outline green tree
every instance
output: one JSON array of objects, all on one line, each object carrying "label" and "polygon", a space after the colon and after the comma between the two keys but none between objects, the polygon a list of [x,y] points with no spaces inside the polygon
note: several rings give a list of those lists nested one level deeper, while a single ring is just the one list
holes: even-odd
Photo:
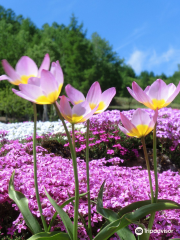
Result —
[{"label": "green tree", "polygon": [[97,33],[93,33],[91,39],[92,44],[94,53],[94,60],[95,66],[94,64],[95,74],[95,78],[97,82],[98,80],[102,88],[102,90],[106,90],[106,89],[114,86],[116,87],[117,95],[120,95],[120,93],[122,89],[121,84],[122,86],[123,79],[121,74],[122,66],[124,60],[123,60],[118,57],[116,52],[113,52],[112,48],[113,47],[109,45],[109,42],[104,39],[101,38]]},{"label": "green tree", "polygon": [[139,77],[140,81],[140,86],[143,88],[141,89],[145,89],[149,84],[150,86],[149,82],[150,84],[150,77],[148,71],[142,71]]}]

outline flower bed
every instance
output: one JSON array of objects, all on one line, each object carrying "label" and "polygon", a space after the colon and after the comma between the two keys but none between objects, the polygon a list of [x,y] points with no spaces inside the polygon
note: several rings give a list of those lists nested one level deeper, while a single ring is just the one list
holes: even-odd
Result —
[{"label": "flower bed", "polygon": [[[140,170],[139,167],[126,168],[121,166],[121,161],[123,161],[123,154],[126,155],[129,150],[118,142],[122,140],[116,127],[120,122],[119,111],[107,111],[103,113],[92,117],[90,126],[92,134],[90,142],[93,155],[97,148],[106,146],[105,157],[100,159],[93,158],[90,162],[90,178],[91,200],[96,201],[101,184],[106,180],[103,202],[104,202],[104,207],[117,210],[133,202],[150,199],[150,194],[148,180],[148,175],[146,170]],[[28,199],[31,212],[38,217],[40,216],[38,211],[34,188],[33,171],[32,141],[21,143],[18,140],[6,142],[5,141],[0,151],[0,204],[12,203],[8,196],[8,183],[11,175],[15,168],[15,189],[22,192]],[[44,186],[52,198],[56,200],[58,204],[61,204],[69,198],[68,193],[74,197],[75,188],[73,173],[72,161],[49,153],[40,146],[37,146],[37,155],[38,181],[40,196],[43,208],[43,213],[47,221],[50,221],[54,213],[53,208],[49,202],[44,192]],[[169,147],[171,151],[177,148],[179,143],[179,134],[180,124],[179,120],[180,114],[178,110],[166,109],[161,109],[159,115],[157,129],[157,136],[165,142],[165,139],[171,140]],[[171,237],[180,237],[180,210],[167,210],[165,211],[157,212],[154,223],[154,229],[168,230],[172,230],[172,233],[158,233],[151,234],[151,239],[168,239]],[[180,204],[180,176],[178,172],[166,171],[159,175],[159,194],[158,198],[173,200]],[[80,190],[80,194],[86,192],[86,165],[84,159],[77,158]],[[96,207],[93,203],[92,212],[92,222],[94,236],[103,222],[102,216],[96,213]],[[18,217],[8,229],[8,234],[12,234],[16,230],[20,231],[25,228],[25,223],[21,214]],[[84,216],[87,222],[87,215],[88,209],[86,196],[80,199],[79,211]],[[78,234],[80,239],[88,239],[86,232],[81,223],[79,221],[79,227]],[[80,152],[84,149],[83,145],[84,137],[77,134],[76,142],[77,146],[77,150],[81,148]],[[73,217],[73,206],[69,204],[63,209],[68,213],[70,217]],[[65,229],[60,219],[58,217],[55,225],[63,230]],[[114,151],[109,152],[119,147],[118,152],[121,151],[121,159],[117,156],[113,157]],[[134,110],[124,112],[130,119]],[[132,138],[126,138],[127,141],[132,141]],[[153,110],[145,110],[152,114]],[[120,239],[117,237],[112,237],[113,240]],[[18,210],[14,203],[11,205]],[[152,179],[154,183],[154,177],[152,174]],[[134,226],[129,226],[133,230]],[[4,226],[2,221],[1,225]]]}]

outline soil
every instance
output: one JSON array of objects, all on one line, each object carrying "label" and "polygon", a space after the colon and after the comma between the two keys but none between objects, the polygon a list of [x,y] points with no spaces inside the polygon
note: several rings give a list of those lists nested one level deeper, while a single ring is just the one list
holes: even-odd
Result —
[{"label": "soil", "polygon": [[[158,149],[157,150],[157,170],[160,174],[161,173],[164,171],[170,170],[174,172],[180,171],[180,169],[172,163],[168,156],[163,153]],[[134,160],[129,161],[125,161],[123,165],[128,166],[126,167],[140,166],[140,169],[145,170],[147,169],[146,163],[144,155],[143,149],[142,149],[138,151],[139,155],[139,157],[138,157]],[[147,148],[147,151],[150,165],[150,169],[152,170],[154,169],[153,158],[153,149],[151,148]]]},{"label": "soil", "polygon": [[71,159],[71,155],[70,151],[66,148],[60,143],[56,140],[46,140],[45,142],[44,140],[41,146],[46,149],[47,149],[49,154],[52,153],[56,154],[54,155],[56,156],[60,156],[64,158]]}]

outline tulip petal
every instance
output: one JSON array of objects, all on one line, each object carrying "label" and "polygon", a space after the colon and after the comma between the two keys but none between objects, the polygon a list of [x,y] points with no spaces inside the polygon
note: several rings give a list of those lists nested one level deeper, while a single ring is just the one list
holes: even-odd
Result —
[{"label": "tulip petal", "polygon": [[79,91],[73,87],[69,84],[68,84],[65,88],[66,93],[72,104],[77,104],[81,102],[84,102],[86,100],[83,94]]},{"label": "tulip petal", "polygon": [[36,85],[36,86],[40,87],[40,82],[41,84],[40,78],[34,77],[30,77],[28,80],[28,84],[32,85]]},{"label": "tulip petal", "polygon": [[136,98],[137,98],[139,102],[143,103],[144,105],[152,109],[154,108],[152,107],[154,107],[150,97],[143,91],[141,87],[139,87],[139,85],[135,82],[133,82],[132,85],[133,91],[136,96]]},{"label": "tulip petal", "polygon": [[65,95],[61,96],[60,104],[59,105],[59,109],[61,113],[64,118],[65,119],[71,123],[72,123],[72,111],[69,103],[65,96],[63,96]]},{"label": "tulip petal", "polygon": [[63,72],[59,63],[59,61],[54,62],[52,63],[50,72],[53,74],[56,80],[57,81],[59,86],[62,86],[64,82],[64,79]]},{"label": "tulip petal", "polygon": [[148,95],[150,87],[151,86],[147,86],[144,91],[144,92]]},{"label": "tulip petal", "polygon": [[172,83],[171,83],[167,85],[168,89],[168,98],[173,94],[176,89],[176,86]]},{"label": "tulip petal", "polygon": [[89,112],[91,113],[89,113],[82,118],[80,122],[83,122],[87,120],[91,117],[92,117],[92,116],[96,111],[97,110],[99,105],[97,105],[94,109]]},{"label": "tulip petal", "polygon": [[89,104],[91,109],[94,109],[99,103],[101,99],[101,94],[102,94],[99,82],[94,82],[90,88],[87,94],[87,95],[86,99]]},{"label": "tulip petal", "polygon": [[37,66],[33,60],[27,56],[24,56],[20,58],[16,65],[15,69],[17,72],[21,77],[22,79],[22,76],[32,76],[37,77],[38,73],[38,69]]},{"label": "tulip petal", "polygon": [[160,101],[164,100],[164,103],[168,97],[168,88],[166,84],[163,80],[159,79],[157,79],[150,87],[148,92],[148,96],[152,99],[151,100],[157,99],[156,100]]},{"label": "tulip petal", "polygon": [[119,125],[121,124],[118,125],[118,126],[122,132],[126,135],[128,135],[129,132],[123,127]]},{"label": "tulip petal", "polygon": [[171,86],[170,90],[169,91],[173,94],[170,96],[169,97],[166,101],[165,106],[169,105],[174,99],[178,94],[180,90],[180,81],[177,87],[173,93],[171,92],[173,88],[172,87],[171,85],[170,88]]},{"label": "tulip petal", "polygon": [[59,88],[56,80],[52,74],[52,73],[47,70],[42,69],[44,70],[41,71],[40,86],[41,87],[43,94],[44,95],[39,98],[37,98],[37,101],[43,102],[44,100],[46,103],[47,99],[49,100],[49,104],[53,103],[58,99],[61,89],[62,86]]},{"label": "tulip petal", "polygon": [[151,121],[149,126],[154,127],[155,123],[157,122],[158,114],[158,109],[156,109],[155,113]]},{"label": "tulip petal", "polygon": [[[8,60],[3,59],[5,60],[2,60],[2,64],[5,71],[11,80],[10,80],[12,84],[13,84],[17,85],[21,83],[21,79],[19,74],[16,73],[16,72],[12,67],[7,61]],[[7,75],[2,75],[5,76]],[[4,80],[3,78],[2,80]]]},{"label": "tulip petal", "polygon": [[85,102],[82,102],[76,105],[74,105],[72,110],[72,114],[75,114],[79,116],[88,114],[91,110],[91,107],[90,109],[89,105],[87,101],[83,101]]},{"label": "tulip petal", "polygon": [[157,108],[152,119],[149,124],[148,128],[145,135],[148,135],[154,128],[155,124],[157,121],[158,114],[158,110]]},{"label": "tulip petal", "polygon": [[35,100],[29,97],[22,92],[15,89],[12,89],[13,92],[20,97],[25,99],[31,102],[35,102]]},{"label": "tulip petal", "polygon": [[[67,96],[66,98],[68,102],[71,102],[69,98]],[[59,99],[63,98],[61,97],[63,96],[59,96]]]},{"label": "tulip petal", "polygon": [[121,121],[124,126],[127,130],[129,132],[133,131],[131,130],[137,127],[133,126],[135,125],[131,123],[131,122],[124,114],[120,113],[120,115]]},{"label": "tulip petal", "polygon": [[55,78],[52,73],[47,70],[44,70],[44,68],[41,72],[40,85],[42,89],[42,90],[46,96],[51,93],[57,91],[58,91],[58,84]]},{"label": "tulip petal", "polygon": [[41,77],[41,72],[43,69],[48,70],[49,70],[50,64],[50,59],[49,54],[46,54],[38,71],[38,73],[37,77],[41,78],[39,77]]},{"label": "tulip petal", "polygon": [[149,124],[151,120],[148,114],[148,113],[143,110],[139,108],[139,109],[136,110],[133,115],[131,122],[134,126],[143,125],[149,125]]},{"label": "tulip petal", "polygon": [[38,104],[51,104],[55,101],[53,97],[53,95],[52,97],[50,93],[47,97],[46,97],[43,92],[41,88],[42,87],[35,86],[37,85],[24,84],[20,84],[19,87],[21,91],[26,97],[27,98],[23,97],[23,98],[27,99],[31,99],[30,101],[34,102]]},{"label": "tulip petal", "polygon": [[[127,129],[128,133],[125,133],[129,136],[135,137],[137,138],[141,138],[142,136],[146,136],[147,131],[151,132],[152,130],[151,128],[150,131],[149,130],[149,125],[148,127],[147,120],[150,124],[150,119],[148,114],[144,111],[140,109],[137,109],[133,115],[133,116],[131,121],[126,117],[122,114],[120,112],[121,120],[125,128]],[[146,119],[143,119],[144,118]]]},{"label": "tulip petal", "polygon": [[127,89],[132,97],[138,101],[140,102],[138,98],[134,92],[133,91],[133,90],[128,87],[127,88]]},{"label": "tulip petal", "polygon": [[99,103],[99,108],[98,106],[96,113],[95,111],[95,115],[97,113],[101,113],[107,109],[112,99],[115,95],[116,94],[116,90],[115,87],[113,87],[108,89],[102,93],[100,102]]},{"label": "tulip petal", "polygon": [[145,136],[151,132],[152,131],[157,120],[158,112],[158,110],[156,110],[154,115],[152,119],[152,121],[150,118],[148,114],[148,113],[141,109],[137,109],[133,115],[131,122],[135,125],[139,132],[139,133],[140,134],[135,137],[140,137]]},{"label": "tulip petal", "polygon": [[[25,84],[20,84],[19,87],[20,91],[25,94],[29,97],[33,99],[36,99],[37,97],[42,95],[43,93],[41,88],[35,85]],[[34,82],[36,79],[37,78],[34,78]]]},{"label": "tulip petal", "polygon": [[85,102],[82,102],[78,104],[73,106],[72,113],[72,123],[75,123],[73,124],[81,122],[82,119],[91,112],[91,107],[90,109],[89,104],[87,101],[83,101]]},{"label": "tulip petal", "polygon": [[6,75],[1,75],[0,77],[0,81],[3,80],[7,80],[12,83],[12,79],[10,78]]}]

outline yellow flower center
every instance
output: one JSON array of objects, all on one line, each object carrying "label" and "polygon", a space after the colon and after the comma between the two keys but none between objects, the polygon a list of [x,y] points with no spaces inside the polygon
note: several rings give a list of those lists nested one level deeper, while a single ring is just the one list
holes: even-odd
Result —
[{"label": "yellow flower center", "polygon": [[35,100],[37,104],[51,104],[55,102],[59,96],[60,93],[62,88],[62,84],[60,84],[58,90],[57,92],[57,90],[49,94],[47,97],[43,95],[44,96],[40,96],[36,99]]},{"label": "yellow flower center", "polygon": [[[97,113],[101,113],[102,111],[105,107],[105,104],[102,100],[99,104],[98,108],[95,113],[96,114]],[[89,103],[89,105],[92,111],[97,105],[98,104],[91,103]]]},{"label": "yellow flower center", "polygon": [[152,103],[148,102],[142,102],[145,106],[149,108],[154,110],[163,108],[164,107],[165,107],[171,103],[164,102],[166,101],[163,99],[159,100],[155,99],[152,99]]},{"label": "yellow flower center", "polygon": [[83,100],[79,100],[79,101],[74,102],[75,105],[80,103],[84,101]]},{"label": "yellow flower center", "polygon": [[98,104],[91,103],[89,103],[89,105],[92,111],[97,105]]},{"label": "yellow flower center", "polygon": [[159,100],[155,99],[152,99],[154,110],[158,109],[162,109],[160,108],[164,107],[165,103],[165,100],[163,99]]},{"label": "yellow flower center", "polygon": [[149,128],[148,125],[147,125],[139,124],[141,125],[137,125],[136,128],[134,128],[126,135],[138,138],[140,138],[147,135],[149,133],[153,130],[153,128]]},{"label": "yellow flower center", "polygon": [[99,104],[98,108],[95,113],[96,114],[97,113],[101,113],[105,107],[106,106],[104,102],[102,100]]},{"label": "yellow flower center", "polygon": [[29,83],[28,82],[28,79],[31,77],[36,77],[33,75],[28,75],[30,76],[22,75],[21,78],[12,82],[14,85],[25,84]]},{"label": "yellow flower center", "polygon": [[83,116],[80,116],[76,114],[71,115],[73,116],[64,115],[66,116],[63,115],[64,118],[69,122],[73,124],[77,123],[82,120]]},{"label": "yellow flower center", "polygon": [[31,77],[36,77],[33,75],[28,75],[30,76],[22,75],[21,78],[21,83],[26,84],[28,83],[28,79]]}]

